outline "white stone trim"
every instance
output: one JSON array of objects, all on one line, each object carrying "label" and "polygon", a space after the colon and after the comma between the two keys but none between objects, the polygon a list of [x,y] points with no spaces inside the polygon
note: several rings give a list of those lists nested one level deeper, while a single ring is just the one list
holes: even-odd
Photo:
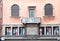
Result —
[{"label": "white stone trim", "polygon": [[60,25],[59,27],[59,36],[60,34]]},{"label": "white stone trim", "polygon": [[23,24],[2,24],[2,26],[16,26],[14,27],[18,26],[23,27]]},{"label": "white stone trim", "polygon": [[45,31],[44,35],[46,35],[46,27],[44,27],[44,33]]},{"label": "white stone trim", "polygon": [[36,37],[31,38],[25,37],[5,37],[5,39],[60,39],[60,37],[40,37],[34,38]]},{"label": "white stone trim", "polygon": [[52,36],[53,34],[53,25],[52,27]]}]

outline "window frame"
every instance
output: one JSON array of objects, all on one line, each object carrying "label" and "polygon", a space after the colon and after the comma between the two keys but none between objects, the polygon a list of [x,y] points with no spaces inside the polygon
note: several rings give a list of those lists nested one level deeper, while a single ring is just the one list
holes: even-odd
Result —
[{"label": "window frame", "polygon": [[[11,6],[11,17],[19,18],[20,15],[20,11],[19,10],[20,10],[19,5],[16,4],[14,4]],[[17,11],[17,12],[15,13],[15,11]],[[16,13],[18,12],[18,15]],[[16,10],[14,10],[15,8]],[[15,7],[16,6],[16,7]],[[17,11],[18,10],[18,11]],[[14,11],[14,12],[13,12]],[[14,13],[15,13],[15,14]]]},{"label": "window frame", "polygon": [[[9,27],[5,27],[5,34],[3,35],[8,36],[25,36],[26,31],[25,28],[26,27],[22,27],[20,28],[24,28],[25,31],[23,32],[25,32],[24,35],[19,35],[19,28],[21,27],[17,26],[13,26],[11,27],[10,25]],[[6,28],[10,28],[11,35],[10,33],[10,35],[6,35]],[[17,35],[13,35],[13,28],[17,29],[15,28],[17,28],[18,35],[17,33]]]},{"label": "window frame", "polygon": [[[37,33],[38,35],[27,35],[27,29],[28,27],[25,28],[26,27],[22,27],[20,28],[24,28],[24,31],[25,29],[24,35],[19,35],[19,29],[20,27],[18,25],[17,27],[18,31],[18,35],[16,36],[40,36],[38,37],[43,36],[56,36],[60,35],[60,33],[58,34],[59,35],[54,35],[54,29],[53,31],[54,27],[57,27],[59,28],[59,33],[60,31],[60,28],[59,27],[60,27],[60,26],[47,26],[42,26],[41,29],[43,27],[44,29],[44,34],[43,35],[39,35],[40,32],[39,32],[40,29],[39,28],[41,27],[37,27],[37,31],[38,31]],[[15,36],[17,35],[13,35],[12,32],[12,28],[17,26],[13,26],[12,27],[8,26],[7,26],[3,29],[5,29],[5,36]],[[47,33],[46,28],[48,28],[51,27],[52,32],[51,30],[51,32],[53,34],[50,35],[45,34]],[[6,35],[6,28],[10,28],[11,30],[10,29],[11,33],[10,35]],[[35,26],[35,28],[36,28],[36,27]]]},{"label": "window frame", "polygon": [[[12,31],[11,33],[11,27],[5,27],[5,33],[6,36],[11,36]],[[7,28],[10,28],[10,35],[8,35],[6,34],[7,32],[6,33],[7,29],[6,31]]]},{"label": "window frame", "polygon": [[59,26],[53,26],[53,36],[54,34],[54,29],[55,31],[57,27],[58,29],[58,36],[59,34]]},{"label": "window frame", "polygon": [[20,36],[25,36],[26,32],[26,31],[25,27],[20,27],[19,28],[19,32],[20,31],[20,28],[24,29],[24,34],[22,35],[20,35],[20,32],[19,33],[19,37]]},{"label": "window frame", "polygon": [[2,1],[3,0],[0,0],[0,4]]},{"label": "window frame", "polygon": [[51,30],[51,36],[52,34],[52,26],[46,26],[46,34],[48,37],[47,32],[47,28],[50,28]]},{"label": "window frame", "polygon": [[[12,27],[12,36],[19,36],[18,34],[20,33],[18,32],[18,27]],[[13,35],[13,28],[15,29],[15,31],[17,30],[18,34],[17,35]],[[15,32],[16,33],[16,32]]]},{"label": "window frame", "polygon": [[[41,36],[45,35],[45,27],[40,27],[39,28],[39,36]],[[42,33],[42,35],[40,35],[40,28],[43,30]]]},{"label": "window frame", "polygon": [[[29,17],[31,18],[31,17],[35,17],[36,10],[36,6],[28,6]],[[34,12],[33,16],[30,14],[30,10],[34,10]]]},{"label": "window frame", "polygon": [[[45,5],[44,8],[44,16],[47,17],[53,17],[54,15],[53,9],[53,5],[49,3]],[[49,4],[51,9],[50,10],[51,13],[47,15],[48,14],[46,14],[48,10],[46,12],[46,8]],[[51,12],[51,10],[52,10],[52,11]]]}]

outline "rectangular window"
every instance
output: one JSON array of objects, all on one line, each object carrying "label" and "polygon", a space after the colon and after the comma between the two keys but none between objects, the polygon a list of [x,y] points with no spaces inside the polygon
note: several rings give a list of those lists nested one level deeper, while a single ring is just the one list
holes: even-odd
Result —
[{"label": "rectangular window", "polygon": [[34,17],[35,11],[35,7],[31,6],[30,8],[29,6],[29,17]]},{"label": "rectangular window", "polygon": [[5,35],[11,35],[11,27],[6,27],[5,30]]},{"label": "rectangular window", "polygon": [[46,27],[46,35],[52,35],[52,27],[48,27],[50,26]]},{"label": "rectangular window", "polygon": [[13,27],[12,30],[12,35],[18,35],[18,27]]},{"label": "rectangular window", "polygon": [[39,35],[44,35],[44,27],[40,27],[39,30]]},{"label": "rectangular window", "polygon": [[25,33],[25,28],[21,27],[19,27],[19,35],[24,35]]},{"label": "rectangular window", "polygon": [[54,26],[53,29],[53,35],[59,35],[59,27],[58,26]]}]

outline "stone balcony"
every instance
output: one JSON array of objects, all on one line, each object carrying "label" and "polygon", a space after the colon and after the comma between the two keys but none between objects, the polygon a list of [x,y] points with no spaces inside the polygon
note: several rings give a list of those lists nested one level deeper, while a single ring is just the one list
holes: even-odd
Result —
[{"label": "stone balcony", "polygon": [[34,18],[22,18],[22,23],[38,23],[36,24],[41,23],[41,18],[37,17],[32,17]]}]

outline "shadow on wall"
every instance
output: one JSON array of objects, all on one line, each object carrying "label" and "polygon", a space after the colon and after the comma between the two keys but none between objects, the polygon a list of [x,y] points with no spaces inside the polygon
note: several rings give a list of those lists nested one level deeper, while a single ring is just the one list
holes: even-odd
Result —
[{"label": "shadow on wall", "polygon": [[43,19],[46,23],[47,22],[54,21],[55,17],[53,16],[44,16]]}]

